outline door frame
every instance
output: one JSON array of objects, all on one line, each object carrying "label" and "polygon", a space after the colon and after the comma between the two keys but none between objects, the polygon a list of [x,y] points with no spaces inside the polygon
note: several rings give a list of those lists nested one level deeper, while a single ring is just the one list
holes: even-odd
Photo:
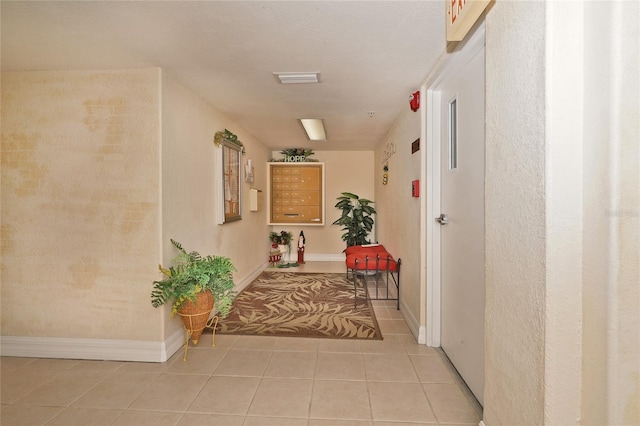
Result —
[{"label": "door frame", "polygon": [[436,224],[435,219],[441,212],[440,198],[441,194],[440,169],[441,150],[440,145],[441,127],[440,89],[450,78],[464,68],[485,46],[485,25],[483,20],[467,40],[458,44],[453,53],[447,53],[433,69],[421,89],[426,100],[426,107],[423,111],[421,137],[426,141],[421,160],[424,175],[421,177],[426,184],[426,195],[423,199],[422,211],[425,213],[421,219],[424,234],[421,240],[422,260],[421,270],[423,274],[424,291],[425,333],[419,337],[419,343],[424,343],[428,346],[441,347],[441,226]]}]

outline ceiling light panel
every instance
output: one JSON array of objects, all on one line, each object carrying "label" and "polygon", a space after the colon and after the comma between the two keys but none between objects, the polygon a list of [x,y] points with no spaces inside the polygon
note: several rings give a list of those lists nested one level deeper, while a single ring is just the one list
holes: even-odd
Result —
[{"label": "ceiling light panel", "polygon": [[325,126],[324,128],[324,119],[299,119],[310,141],[327,141]]},{"label": "ceiling light panel", "polygon": [[277,72],[273,74],[279,79],[280,83],[285,84],[308,84],[319,83],[320,79],[319,80],[320,72]]}]

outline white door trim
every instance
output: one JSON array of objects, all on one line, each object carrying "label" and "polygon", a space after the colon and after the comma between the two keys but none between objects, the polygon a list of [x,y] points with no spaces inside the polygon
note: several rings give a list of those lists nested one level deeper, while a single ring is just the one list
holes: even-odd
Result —
[{"label": "white door trim", "polygon": [[422,157],[424,176],[423,180],[426,184],[426,194],[423,209],[425,213],[423,218],[425,235],[423,251],[425,294],[426,346],[440,347],[441,341],[441,287],[440,252],[441,234],[440,225],[436,225],[435,219],[440,213],[440,122],[440,89],[451,77],[455,75],[484,48],[485,40],[485,25],[483,21],[467,40],[458,45],[458,50],[448,54],[441,60],[425,83],[422,90],[427,103],[422,121],[422,136],[426,142]]}]

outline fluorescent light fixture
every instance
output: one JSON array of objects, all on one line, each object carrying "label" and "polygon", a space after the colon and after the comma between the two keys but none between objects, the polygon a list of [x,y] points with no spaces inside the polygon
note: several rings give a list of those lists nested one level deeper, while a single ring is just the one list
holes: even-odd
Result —
[{"label": "fluorescent light fixture", "polygon": [[310,141],[323,141],[327,140],[325,128],[323,119],[317,119],[299,119]]},{"label": "fluorescent light fixture", "polygon": [[285,84],[300,84],[319,83],[319,72],[275,72],[274,75],[279,79],[280,83]]}]

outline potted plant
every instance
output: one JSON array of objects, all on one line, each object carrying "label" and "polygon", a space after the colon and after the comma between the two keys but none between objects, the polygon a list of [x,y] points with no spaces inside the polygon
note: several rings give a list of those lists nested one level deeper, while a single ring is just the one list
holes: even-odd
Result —
[{"label": "potted plant", "polygon": [[377,213],[371,205],[373,201],[367,199],[361,198],[357,195],[347,192],[343,192],[341,196],[337,198],[338,201],[335,207],[341,210],[341,217],[334,221],[332,225],[339,225],[343,226],[342,230],[346,231],[341,237],[346,243],[347,247],[357,245],[370,244],[368,237],[373,228],[374,220],[372,216]]},{"label": "potted plant", "polygon": [[272,231],[269,235],[270,240],[273,248],[278,247],[281,253],[283,254],[288,252],[293,236],[291,232],[282,231],[279,233]]},{"label": "potted plant", "polygon": [[159,270],[166,275],[163,280],[153,282],[154,286],[151,295],[151,303],[155,308],[171,302],[171,314],[179,314],[194,344],[196,344],[205,327],[214,305],[222,318],[227,316],[236,296],[234,289],[233,274],[236,270],[229,258],[221,256],[201,256],[197,251],[187,252],[178,241],[171,239],[171,243],[180,251],[173,261],[174,265],[165,270],[160,264]]}]

